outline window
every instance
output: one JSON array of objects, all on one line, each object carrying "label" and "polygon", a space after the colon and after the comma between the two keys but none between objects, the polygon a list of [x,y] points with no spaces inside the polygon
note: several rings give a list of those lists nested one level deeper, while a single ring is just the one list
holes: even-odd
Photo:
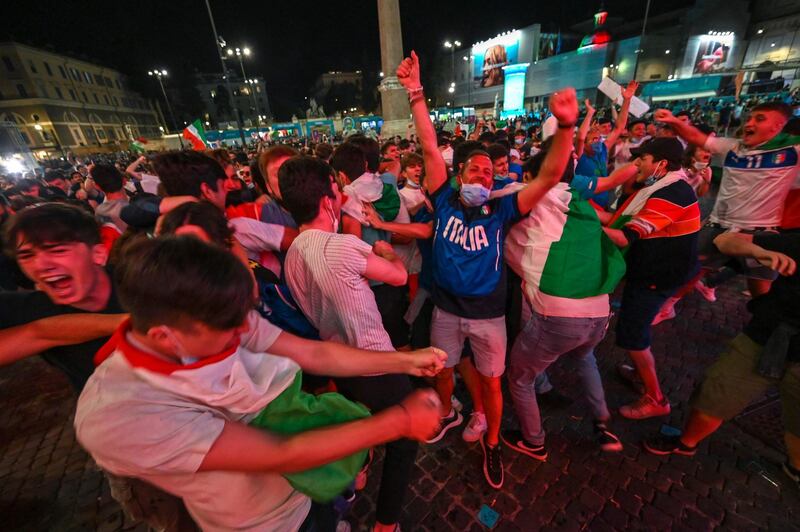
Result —
[{"label": "window", "polygon": [[58,67],[61,75],[64,79],[68,79],[67,78],[66,72],[63,66],[59,65]]},{"label": "window", "polygon": [[116,79],[115,81],[117,89],[122,90],[122,86],[121,85],[119,79]]},{"label": "window", "polygon": [[15,69],[13,63],[9,57],[3,55],[2,60],[3,62],[7,71],[11,72],[15,71]]},{"label": "window", "polygon": [[49,95],[45,84],[40,80],[36,80],[36,83],[40,97],[49,98]]},{"label": "window", "polygon": [[97,135],[100,140],[106,140],[106,135],[103,129],[102,128],[98,128],[97,131]]},{"label": "window", "polygon": [[98,85],[103,85],[104,83],[103,77],[99,74],[95,74],[94,77],[95,83]]},{"label": "window", "polygon": [[73,89],[69,89],[69,92],[72,99],[73,100],[77,101],[77,96],[74,90]]},{"label": "window", "polygon": [[55,91],[59,99],[65,99],[61,90],[57,85],[55,88]]},{"label": "window", "polygon": [[97,93],[93,93],[93,96],[96,103],[99,104],[100,102]]},{"label": "window", "polygon": [[23,84],[17,84],[17,90],[21,98],[26,98],[28,97],[27,92]]},{"label": "window", "polygon": [[110,88],[113,88],[112,80],[110,78],[106,77],[104,77],[105,85]]},{"label": "window", "polygon": [[119,105],[118,102],[117,98],[112,96],[112,99],[114,106],[118,106]]},{"label": "window", "polygon": [[70,74],[73,80],[78,81],[80,81],[80,75],[77,69],[73,67],[74,68],[70,68]]},{"label": "window", "polygon": [[50,66],[47,62],[44,62],[44,65],[48,75],[51,76],[53,76],[53,74],[52,70]]},{"label": "window", "polygon": [[92,77],[88,72],[84,71],[83,74],[84,78],[88,84],[92,84]]},{"label": "window", "polygon": [[30,70],[33,74],[37,74],[38,72],[32,60],[29,60],[29,66]]},{"label": "window", "polygon": [[28,135],[24,132],[20,132],[20,133],[24,140],[26,144],[31,145],[32,143]]},{"label": "window", "polygon": [[110,101],[109,100],[108,95],[104,95],[105,104],[108,105],[110,105]]},{"label": "window", "polygon": [[211,90],[210,93],[211,99],[216,98],[216,92],[215,90]]},{"label": "window", "polygon": [[82,97],[83,95],[84,102],[88,103],[89,100],[87,95],[86,92],[82,92]]}]

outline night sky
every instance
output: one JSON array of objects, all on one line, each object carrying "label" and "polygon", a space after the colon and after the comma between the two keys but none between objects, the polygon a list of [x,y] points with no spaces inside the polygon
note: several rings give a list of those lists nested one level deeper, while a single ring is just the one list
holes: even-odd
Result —
[{"label": "night sky", "polygon": [[[129,75],[135,88],[152,97],[158,96],[157,87],[147,78],[146,71],[155,67],[166,68],[172,76],[170,84],[189,84],[193,69],[218,73],[221,69],[215,49],[204,0],[143,0],[122,2],[19,0],[5,3],[0,18],[0,40],[15,40],[38,46],[50,44],[58,52],[71,52],[117,69]],[[273,112],[280,118],[287,118],[300,106],[315,78],[322,72],[332,70],[361,70],[377,81],[380,59],[376,1],[372,0],[333,0],[326,2],[211,0],[218,31],[230,46],[250,46],[254,54],[245,65],[248,76],[260,75],[266,79]],[[542,23],[544,31],[567,30],[570,25],[591,17],[601,3],[596,0],[545,1],[537,0],[474,1],[400,0],[404,48],[418,50],[424,68],[441,49],[444,39],[457,39],[466,45],[514,28],[518,29],[533,23]],[[605,5],[610,14],[630,20],[643,17],[645,0],[607,0]],[[652,0],[651,13],[663,12],[692,2],[688,0]]]}]

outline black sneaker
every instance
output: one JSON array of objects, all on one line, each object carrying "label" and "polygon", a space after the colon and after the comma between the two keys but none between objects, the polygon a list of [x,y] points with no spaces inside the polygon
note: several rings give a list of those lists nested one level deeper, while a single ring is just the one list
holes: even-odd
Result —
[{"label": "black sneaker", "polygon": [[786,461],[783,465],[783,471],[797,486],[800,490],[800,470],[794,467]]},{"label": "black sneaker", "polygon": [[491,448],[485,441],[485,434],[480,440],[483,453],[483,471],[486,479],[490,486],[496,489],[500,489],[503,485],[504,479],[504,473],[502,457],[502,448],[500,443]]},{"label": "black sneaker", "polygon": [[677,454],[687,456],[693,456],[696,452],[696,447],[689,447],[682,443],[679,436],[668,436],[660,435],[644,441],[643,445],[646,450],[652,454],[664,456],[664,455]]},{"label": "black sneaker", "polygon": [[603,451],[610,452],[618,452],[622,450],[623,446],[620,440],[615,434],[611,432],[605,422],[595,421],[594,426],[595,438]]},{"label": "black sneaker", "polygon": [[546,461],[548,454],[546,449],[543,444],[538,446],[529,443],[524,438],[521,431],[516,430],[501,431],[501,438],[504,443],[511,448],[516,451],[541,461]]},{"label": "black sneaker", "polygon": [[426,442],[429,443],[434,443],[440,441],[450,429],[460,425],[463,421],[463,417],[460,412],[452,408],[449,414],[441,419],[441,426],[439,432]]},{"label": "black sneaker", "polygon": [[536,395],[538,404],[540,408],[557,409],[564,409],[568,407],[573,403],[572,399],[558,392],[554,389],[551,389],[550,391]]}]

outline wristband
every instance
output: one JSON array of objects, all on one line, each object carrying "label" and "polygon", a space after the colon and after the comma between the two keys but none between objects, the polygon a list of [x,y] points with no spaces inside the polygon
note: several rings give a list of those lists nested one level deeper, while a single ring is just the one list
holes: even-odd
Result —
[{"label": "wristband", "polygon": [[424,101],[425,97],[423,93],[419,92],[415,94],[409,94],[409,104],[413,104],[417,102],[418,101]]},{"label": "wristband", "polygon": [[421,93],[423,90],[423,86],[419,85],[421,86],[415,88],[407,89],[407,92],[409,95],[410,96],[417,93]]},{"label": "wristband", "polygon": [[559,122],[558,123],[557,125],[558,129],[567,129],[575,127],[576,123],[577,122],[575,122],[568,124],[563,124]]}]

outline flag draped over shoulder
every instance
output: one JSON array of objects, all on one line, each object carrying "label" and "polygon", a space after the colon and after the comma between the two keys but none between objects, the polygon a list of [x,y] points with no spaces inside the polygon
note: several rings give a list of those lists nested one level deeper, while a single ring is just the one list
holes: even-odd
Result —
[{"label": "flag draped over shoulder", "polygon": [[204,130],[200,119],[198,119],[183,130],[183,137],[189,141],[190,141],[194,150],[203,151],[207,149],[207,143]]},{"label": "flag draped over shoulder", "polygon": [[506,260],[527,284],[537,286],[541,292],[553,296],[571,299],[582,299],[612,292],[625,273],[625,260],[619,250],[604,233],[599,219],[592,205],[564,183],[560,183],[546,194],[534,208],[529,215],[510,230],[506,242]]}]

